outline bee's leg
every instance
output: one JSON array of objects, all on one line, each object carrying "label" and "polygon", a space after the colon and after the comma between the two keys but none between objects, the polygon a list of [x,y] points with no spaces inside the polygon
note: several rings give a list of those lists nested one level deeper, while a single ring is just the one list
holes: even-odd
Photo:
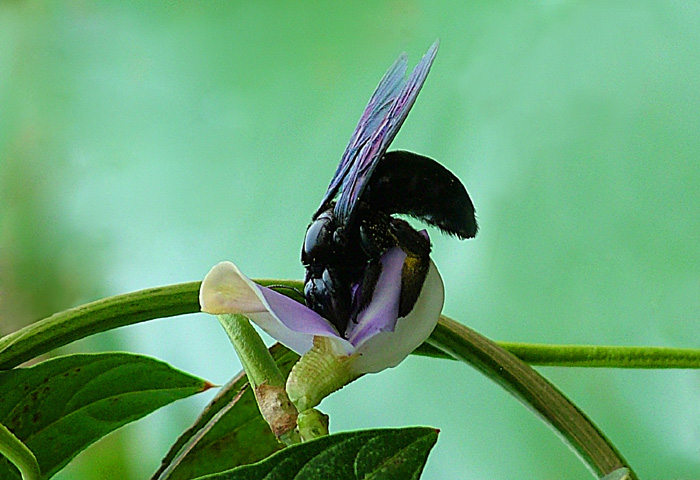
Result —
[{"label": "bee's leg", "polygon": [[396,240],[390,232],[390,217],[378,214],[365,217],[362,221],[359,229],[360,247],[368,259],[361,278],[358,289],[354,296],[353,313],[357,315],[369,305],[372,299],[376,285],[382,270],[380,258],[390,248],[396,246]]},{"label": "bee's leg", "polygon": [[430,262],[429,257],[409,254],[404,262],[402,273],[402,285],[399,309],[399,317],[404,317],[410,313],[419,297],[424,282],[429,270]]},{"label": "bee's leg", "polygon": [[[401,292],[399,307],[399,317],[404,317],[412,310],[419,296],[430,266],[430,242],[426,237],[414,229],[405,221],[381,213],[364,219],[360,227],[360,238],[362,248],[369,258],[378,260],[390,247],[399,246],[407,255],[402,269]],[[381,270],[376,272],[375,284]],[[365,302],[371,301],[371,295]],[[372,293],[374,289],[372,284]]]},{"label": "bee's leg", "polygon": [[359,283],[358,289],[353,296],[353,313],[352,320],[355,321],[358,314],[364,310],[371,302],[376,285],[382,270],[382,263],[374,259],[368,262],[366,267],[363,272],[361,281]]},{"label": "bee's leg", "polygon": [[368,258],[378,261],[385,252],[390,248],[398,245],[398,241],[392,230],[392,222],[394,219],[387,215],[376,213],[361,220],[359,231],[360,247],[364,253]]},{"label": "bee's leg", "polygon": [[407,255],[402,268],[401,287],[401,294],[399,306],[399,317],[404,317],[410,313],[419,297],[430,266],[430,243],[427,238],[412,228],[407,222],[397,219],[392,219],[392,231],[398,241],[397,243]]}]

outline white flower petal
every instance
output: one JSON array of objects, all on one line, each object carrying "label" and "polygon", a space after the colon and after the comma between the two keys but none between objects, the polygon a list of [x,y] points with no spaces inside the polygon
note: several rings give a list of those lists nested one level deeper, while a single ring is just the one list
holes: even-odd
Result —
[{"label": "white flower petal", "polygon": [[356,353],[357,357],[353,365],[354,370],[360,374],[377,372],[397,365],[416,348],[426,340],[434,329],[443,307],[444,299],[444,286],[440,274],[431,259],[431,264],[419,297],[414,307],[407,316],[399,319],[393,332],[387,331],[380,332],[368,338],[362,343],[356,345]]},{"label": "white flower petal", "polygon": [[199,297],[200,305],[203,312],[214,314],[238,313],[246,315],[256,312],[265,312],[266,308],[250,284],[248,280],[232,262],[221,262],[212,268],[203,281],[200,288]]},{"label": "white flower petal", "polygon": [[231,262],[221,262],[210,271],[205,278],[200,289],[200,303],[202,311],[213,314],[242,314],[249,318],[271,336],[299,354],[303,354],[313,346],[313,336],[329,337],[338,350],[350,354],[355,350],[348,341],[340,337],[332,325],[316,313],[303,305],[271,289],[259,286],[246,276]]}]

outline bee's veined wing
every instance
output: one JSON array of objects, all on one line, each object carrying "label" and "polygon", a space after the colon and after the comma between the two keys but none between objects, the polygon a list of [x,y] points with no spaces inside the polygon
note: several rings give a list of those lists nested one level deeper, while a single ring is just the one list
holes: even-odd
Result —
[{"label": "bee's veined wing", "polygon": [[347,174],[359,150],[367,141],[379,122],[384,118],[394,100],[398,95],[405,80],[405,73],[407,66],[407,57],[403,52],[386,73],[375,90],[359,121],[330,183],[326,194],[318,211],[324,210],[336,194],[343,180]]},{"label": "bee's veined wing", "polygon": [[335,208],[336,217],[344,224],[349,220],[356,202],[364,190],[366,181],[371,175],[379,159],[387,150],[408,114],[424,82],[437,51],[439,43],[437,39],[415,68],[410,77],[406,80],[407,59],[405,54],[401,55],[386,73],[378,85],[362,115],[341,160],[317,213],[325,209],[340,189],[341,193]]}]

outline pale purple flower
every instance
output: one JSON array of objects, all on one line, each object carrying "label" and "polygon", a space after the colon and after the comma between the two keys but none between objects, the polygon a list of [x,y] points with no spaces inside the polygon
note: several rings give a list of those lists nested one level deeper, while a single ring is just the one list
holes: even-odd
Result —
[{"label": "pale purple flower", "polygon": [[443,305],[444,289],[441,277],[432,261],[418,300],[413,308],[406,317],[398,318],[402,266],[407,255],[398,247],[392,247],[381,257],[382,271],[375,288],[370,304],[358,315],[356,322],[350,321],[346,332],[339,333],[331,323],[307,307],[272,289],[260,286],[247,277],[231,262],[223,262],[213,267],[203,281],[200,291],[200,302],[202,311],[213,314],[243,314],[274,338],[302,356],[313,347],[314,336],[326,337],[336,357],[352,357],[351,368],[355,374],[374,373],[398,364],[417,347],[426,340],[436,325]]}]

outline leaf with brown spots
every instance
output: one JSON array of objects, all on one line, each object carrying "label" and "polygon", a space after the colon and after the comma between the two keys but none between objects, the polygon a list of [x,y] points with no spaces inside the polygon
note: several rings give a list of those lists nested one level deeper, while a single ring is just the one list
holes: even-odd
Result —
[{"label": "leaf with brown spots", "polygon": [[[52,359],[29,368],[19,368],[0,372],[0,421],[34,453],[40,465],[43,478],[49,478],[68,463],[75,455],[100,438],[125,424],[138,419],[171,402],[211,388],[210,383],[177,370],[165,363],[148,357],[124,353],[102,353],[73,355]],[[0,458],[0,479],[20,479],[19,471],[4,458]]]}]

